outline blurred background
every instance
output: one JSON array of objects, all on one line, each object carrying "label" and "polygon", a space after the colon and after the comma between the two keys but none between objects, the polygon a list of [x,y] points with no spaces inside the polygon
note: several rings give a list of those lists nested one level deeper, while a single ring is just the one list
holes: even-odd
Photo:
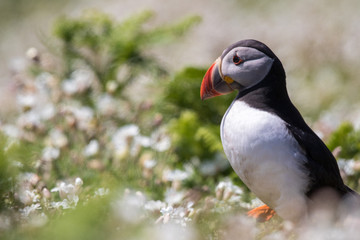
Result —
[{"label": "blurred background", "polygon": [[[350,0],[339,2],[330,2],[323,0],[314,2],[309,0],[294,3],[286,1],[274,1],[270,2],[238,0],[221,1],[217,0],[201,1],[185,0],[181,2],[156,0],[86,1],[57,1],[35,0],[30,2],[23,0],[2,0],[0,10],[0,27],[1,31],[0,46],[0,59],[1,83],[3,87],[11,81],[11,71],[22,66],[26,50],[32,46],[44,50],[43,41],[50,36],[54,19],[61,15],[77,16],[86,9],[97,9],[109,14],[119,21],[143,10],[153,10],[157,16],[147,24],[154,25],[194,14],[202,17],[202,22],[188,33],[186,38],[180,40],[176,46],[162,46],[151,50],[162,62],[165,66],[172,70],[179,70],[185,65],[208,66],[229,44],[245,38],[253,38],[264,42],[275,52],[282,61],[287,72],[289,89],[292,99],[307,117],[312,119],[321,117],[328,118],[323,110],[342,111],[341,117],[350,113],[350,118],[358,118],[358,112],[354,103],[358,101],[360,51],[359,43],[360,27],[358,10],[360,3],[355,0]],[[11,99],[6,89],[1,96],[6,99]],[[334,123],[338,125],[340,120],[333,116]]]},{"label": "blurred background", "polygon": [[325,142],[337,159],[343,179],[352,188],[359,191],[360,181],[360,83],[359,79],[360,69],[360,2],[356,0],[336,1],[305,1],[197,0],[170,1],[166,0],[57,0],[0,0],[0,100],[2,104],[0,108],[0,239],[175,239],[248,239],[325,239],[335,233],[341,239],[352,239],[360,234],[358,222],[353,219],[327,217],[315,215],[300,235],[292,224],[275,217],[268,223],[260,224],[245,216],[247,211],[262,204],[241,181],[231,168],[223,152],[219,132],[221,118],[235,95],[231,94],[201,102],[199,95],[200,84],[207,69],[226,47],[238,40],[252,38],[262,41],[272,49],[284,65],[290,97],[313,129]]}]

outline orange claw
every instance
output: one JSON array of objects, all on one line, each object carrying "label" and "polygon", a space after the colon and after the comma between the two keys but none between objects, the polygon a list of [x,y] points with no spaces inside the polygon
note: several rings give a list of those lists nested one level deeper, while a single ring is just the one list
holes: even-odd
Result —
[{"label": "orange claw", "polygon": [[254,218],[259,222],[264,222],[270,220],[276,213],[275,211],[266,205],[262,205],[262,206],[256,208],[252,210],[248,211],[247,215]]}]

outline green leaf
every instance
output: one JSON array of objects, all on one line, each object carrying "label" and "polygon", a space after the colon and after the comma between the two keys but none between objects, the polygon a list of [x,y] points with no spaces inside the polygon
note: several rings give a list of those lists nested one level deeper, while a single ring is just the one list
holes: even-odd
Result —
[{"label": "green leaf", "polygon": [[348,122],[345,122],[339,126],[337,130],[333,132],[329,138],[328,144],[327,144],[329,148],[332,152],[336,147],[341,147],[341,151],[339,157],[348,159],[353,158],[360,152],[360,132],[359,130],[355,130],[352,124]]}]

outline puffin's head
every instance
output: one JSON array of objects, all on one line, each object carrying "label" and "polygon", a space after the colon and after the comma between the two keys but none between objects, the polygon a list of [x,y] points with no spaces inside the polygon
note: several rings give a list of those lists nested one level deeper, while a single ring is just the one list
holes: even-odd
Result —
[{"label": "puffin's head", "polygon": [[204,76],[201,87],[200,94],[202,100],[213,97],[226,94],[236,90],[242,90],[253,86],[262,81],[268,74],[274,65],[279,66],[280,63],[280,72],[285,78],[285,74],[280,61],[272,51],[264,44],[258,41],[249,39],[250,40],[244,40],[237,42],[225,49],[221,56],[213,63]]}]

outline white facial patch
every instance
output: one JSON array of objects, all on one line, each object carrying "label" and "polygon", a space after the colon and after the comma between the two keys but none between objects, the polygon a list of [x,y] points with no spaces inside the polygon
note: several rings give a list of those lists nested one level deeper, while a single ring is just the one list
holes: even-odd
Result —
[{"label": "white facial patch", "polygon": [[[242,86],[249,87],[263,80],[270,70],[272,66],[274,60],[265,54],[253,48],[247,47],[238,47],[231,50],[222,60],[221,70],[223,75],[230,77],[235,81],[242,85]],[[244,62],[238,65],[234,64],[233,59],[235,55],[241,58]]]}]

